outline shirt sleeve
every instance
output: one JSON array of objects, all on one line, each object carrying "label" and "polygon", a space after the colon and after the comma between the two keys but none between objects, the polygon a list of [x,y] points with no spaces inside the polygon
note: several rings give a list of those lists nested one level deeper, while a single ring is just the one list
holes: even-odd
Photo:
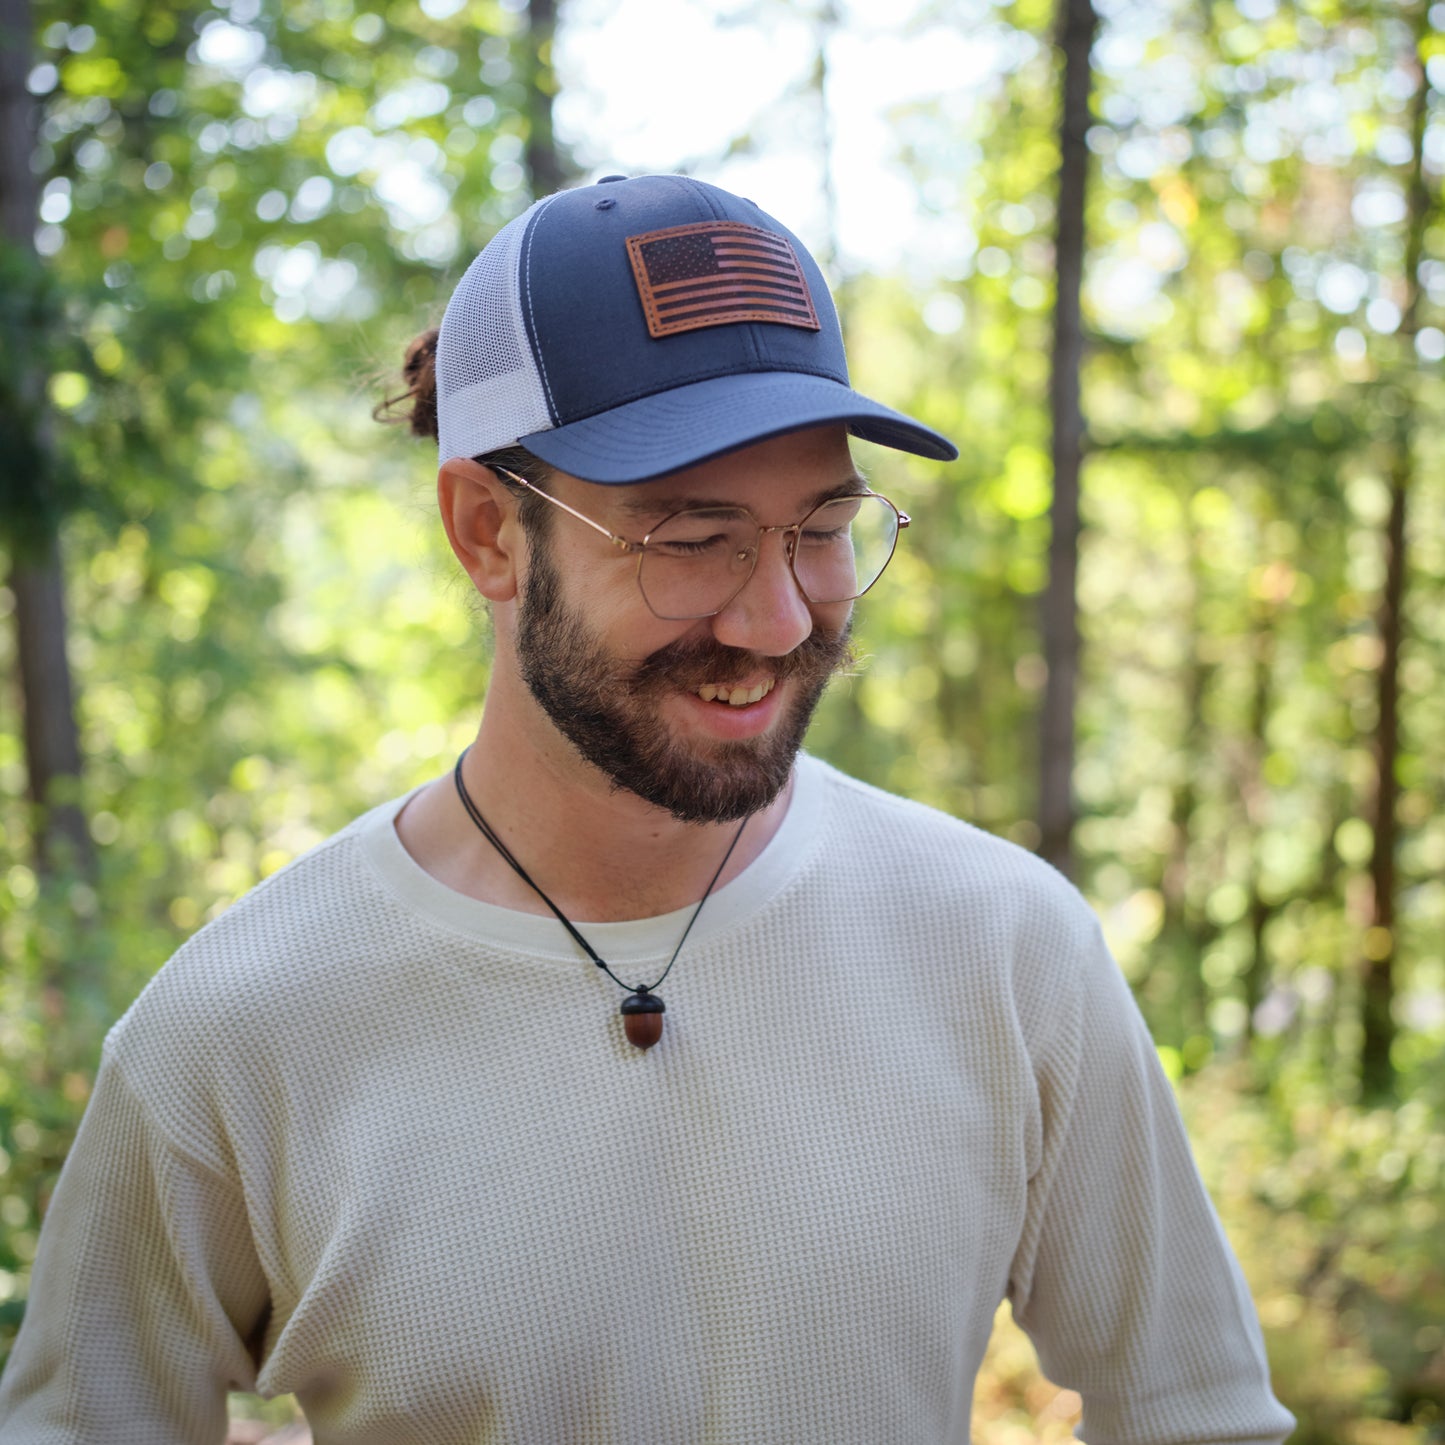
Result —
[{"label": "shirt sleeve", "polygon": [[246,1344],[263,1321],[269,1292],[254,1250],[243,1199],[235,1182],[177,1151],[159,1134],[114,1061],[107,1059],[43,1225],[27,1313],[0,1388],[0,1438],[11,1445],[217,1445],[227,1431],[226,1392],[254,1386],[256,1368]]},{"label": "shirt sleeve", "polygon": [[1015,1318],[1031,1337],[1047,1375],[1083,1398],[1080,1437],[1093,1445],[1184,1445],[1188,1442],[1278,1442],[1292,1430],[1295,1420],[1273,1397],[1258,1319],[1246,1283],[1195,1167],[1177,1107],[1142,1018],[1117,966],[1095,928],[1094,943],[1055,1029],[1035,1060],[1044,1135],[1039,1167],[1030,1181],[1025,1227],[1013,1264],[1009,1291]]}]

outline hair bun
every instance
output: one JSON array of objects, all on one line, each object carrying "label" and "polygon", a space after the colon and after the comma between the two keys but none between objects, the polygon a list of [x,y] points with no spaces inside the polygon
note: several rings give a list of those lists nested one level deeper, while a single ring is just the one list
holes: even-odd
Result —
[{"label": "hair bun", "polygon": [[413,435],[437,439],[438,431],[435,361],[439,330],[432,328],[414,339],[407,346],[401,373],[408,389],[383,399],[374,410],[373,415],[378,420],[390,423],[406,423]]}]

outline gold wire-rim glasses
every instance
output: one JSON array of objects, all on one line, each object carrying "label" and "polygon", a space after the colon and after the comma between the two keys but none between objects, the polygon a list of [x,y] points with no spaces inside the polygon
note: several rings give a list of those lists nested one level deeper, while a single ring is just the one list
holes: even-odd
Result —
[{"label": "gold wire-rim glasses", "polygon": [[[639,541],[621,535],[505,467],[487,462],[490,469],[561,509],[599,533],[621,552],[638,557],[634,576],[644,603],[656,618],[669,621],[698,620],[718,615],[738,596],[755,572],[764,534],[776,532],[784,534],[784,549],[791,575],[805,600],[819,606],[857,600],[871,590],[886,570],[896,550],[897,536],[911,524],[911,517],[885,496],[870,489],[823,499],[795,523],[767,526],[761,524],[747,507],[737,505],[734,509],[748,517],[757,528],[757,540],[752,549],[752,563],[735,588],[717,607],[703,612],[678,615],[658,612],[641,581],[642,565],[654,536],[676,518],[692,511],[713,511],[717,509],[685,507],[668,514]],[[875,498],[888,506],[897,520],[888,553],[867,586],[848,597],[832,599],[825,603],[811,596],[796,570],[796,543],[803,525],[818,511],[836,501],[856,498]]]}]

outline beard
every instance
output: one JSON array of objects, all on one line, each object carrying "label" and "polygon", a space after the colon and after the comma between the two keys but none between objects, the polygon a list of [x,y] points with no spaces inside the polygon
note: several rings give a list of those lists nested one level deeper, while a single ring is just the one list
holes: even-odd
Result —
[{"label": "beard", "polygon": [[[520,672],[537,703],[581,757],[608,777],[614,791],[628,791],[689,824],[738,821],[771,804],[786,784],[813,713],[831,677],[852,659],[848,626],[833,630],[816,627],[799,646],[785,656],[765,658],[709,640],[677,641],[632,664],[609,655],[582,616],[561,598],[561,579],[551,564],[545,539],[537,539],[518,605],[517,642]],[[758,673],[760,661],[779,684],[792,680],[796,693],[778,724],[761,738],[718,742],[705,751],[676,740],[660,716],[660,703],[673,691],[693,692],[706,683],[737,684]]]}]

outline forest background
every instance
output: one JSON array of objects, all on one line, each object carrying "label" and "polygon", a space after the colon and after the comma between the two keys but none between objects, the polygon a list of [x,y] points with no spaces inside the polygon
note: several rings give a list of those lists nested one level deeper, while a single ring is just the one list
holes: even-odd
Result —
[{"label": "forest background", "polygon": [[[472,734],[488,671],[483,622],[454,581],[431,510],[427,447],[376,427],[369,410],[477,247],[537,193],[615,170],[681,170],[734,185],[800,227],[835,282],[857,383],[964,442],[952,468],[869,454],[872,478],[916,518],[887,582],[859,613],[868,666],[827,698],[810,745],[848,770],[1038,849],[1070,872],[1101,915],[1189,1116],[1201,1164],[1258,1298],[1279,1394],[1301,1419],[1299,1441],[1389,1445],[1445,1439],[1445,229],[1445,4],[1315,0],[918,0],[881,9],[858,0],[572,0],[275,0],[0,0],[0,620],[0,1359],[22,1315],[38,1226],[88,1092],[102,1033],[184,936],[359,811],[444,769]],[[1078,1401],[1044,1381],[1003,1313],[978,1394],[977,1439],[993,1443],[1066,1438]],[[696,97],[701,52],[734,58],[755,83]],[[239,1434],[276,1428],[291,1406],[236,1399]],[[608,150],[619,95],[656,119]],[[714,135],[687,149],[709,104]]]}]

